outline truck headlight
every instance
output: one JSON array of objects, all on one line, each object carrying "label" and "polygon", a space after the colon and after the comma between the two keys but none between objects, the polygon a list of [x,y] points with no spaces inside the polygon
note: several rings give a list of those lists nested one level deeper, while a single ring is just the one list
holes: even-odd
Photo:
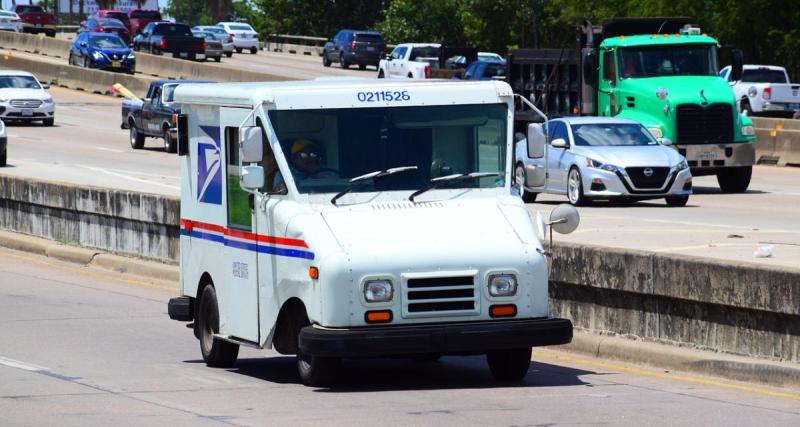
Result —
[{"label": "truck headlight", "polygon": [[517,289],[517,281],[514,275],[510,274],[489,275],[489,283],[488,287],[490,295],[494,297],[504,297],[516,295]]},{"label": "truck headlight", "polygon": [[663,138],[663,132],[660,126],[657,126],[653,127],[648,127],[647,129],[655,139]]},{"label": "truck headlight", "polygon": [[588,157],[586,165],[587,167],[599,169],[611,172],[615,172],[619,170],[617,166],[600,162],[589,158]]},{"label": "truck headlight", "polygon": [[364,289],[364,295],[367,302],[387,302],[392,300],[393,296],[393,286],[391,281],[387,279],[378,279],[374,280],[369,280],[365,282]]},{"label": "truck headlight", "polygon": [[754,126],[750,125],[749,125],[741,127],[741,131],[742,135],[747,136],[751,136],[755,135],[755,133]]},{"label": "truck headlight", "polygon": [[678,164],[677,164],[675,168],[677,171],[681,171],[689,168],[688,163],[684,157]]}]

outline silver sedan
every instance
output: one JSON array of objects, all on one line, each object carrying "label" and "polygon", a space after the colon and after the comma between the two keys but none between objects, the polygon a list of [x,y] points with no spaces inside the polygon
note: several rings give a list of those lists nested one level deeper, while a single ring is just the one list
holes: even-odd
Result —
[{"label": "silver sedan", "polygon": [[596,199],[617,199],[632,201],[647,199],[664,198],[669,206],[685,206],[692,191],[692,178],[686,159],[674,149],[669,147],[670,140],[657,141],[638,121],[600,117],[572,117],[550,120],[545,125],[533,124],[529,125],[527,136],[516,143],[515,186],[526,202],[533,202],[538,193],[565,194],[573,205],[580,205]]}]

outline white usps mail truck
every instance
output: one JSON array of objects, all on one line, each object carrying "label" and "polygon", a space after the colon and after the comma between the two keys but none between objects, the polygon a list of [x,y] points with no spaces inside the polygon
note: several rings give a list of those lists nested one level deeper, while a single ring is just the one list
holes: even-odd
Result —
[{"label": "white usps mail truck", "polygon": [[206,364],[223,368],[235,364],[240,345],[273,349],[282,354],[296,354],[301,380],[308,385],[331,384],[342,358],[397,357],[485,354],[494,377],[503,380],[523,379],[529,369],[532,347],[570,343],[573,327],[569,320],[550,317],[548,298],[548,268],[542,233],[511,186],[513,103],[512,89],[504,82],[421,82],[354,79],[321,79],[316,81],[180,85],[174,95],[183,108],[178,120],[182,180],[180,234],[180,296],[168,302],[170,318],[192,323]]}]

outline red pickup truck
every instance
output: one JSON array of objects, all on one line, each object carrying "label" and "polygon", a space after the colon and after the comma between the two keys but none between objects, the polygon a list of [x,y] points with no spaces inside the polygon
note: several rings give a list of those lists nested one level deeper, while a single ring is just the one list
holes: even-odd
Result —
[{"label": "red pickup truck", "polygon": [[55,14],[46,12],[41,6],[27,5],[16,5],[14,11],[20,18],[22,22],[23,32],[32,33],[44,33],[50,37],[55,37],[57,21]]}]

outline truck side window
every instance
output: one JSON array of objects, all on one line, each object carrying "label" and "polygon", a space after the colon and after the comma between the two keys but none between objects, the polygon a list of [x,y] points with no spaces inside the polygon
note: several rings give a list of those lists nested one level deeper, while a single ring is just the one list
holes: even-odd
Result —
[{"label": "truck side window", "polygon": [[603,51],[603,80],[610,82],[611,86],[616,86],[616,73],[614,57],[614,51]]},{"label": "truck side window", "polygon": [[288,191],[282,179],[275,156],[270,144],[269,139],[263,127],[259,124],[262,130],[263,150],[263,159],[261,165],[264,170],[265,180],[265,184],[261,191],[268,194],[287,194]]},{"label": "truck side window", "polygon": [[226,164],[226,172],[228,227],[248,231],[252,231],[252,213],[249,204],[249,194],[242,189],[239,182],[240,171],[238,166],[239,156],[239,129],[236,127],[225,127]]}]

